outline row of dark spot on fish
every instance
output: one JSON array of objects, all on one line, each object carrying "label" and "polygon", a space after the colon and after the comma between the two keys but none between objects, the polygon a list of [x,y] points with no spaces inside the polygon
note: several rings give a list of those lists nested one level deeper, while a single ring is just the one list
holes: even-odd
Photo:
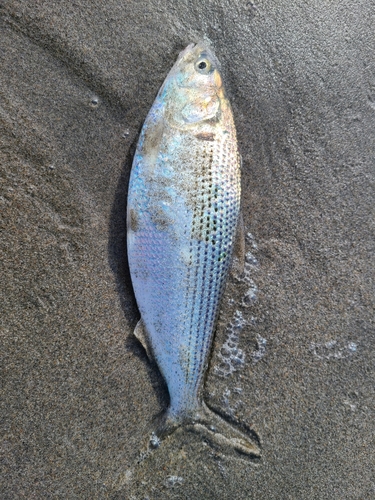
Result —
[{"label": "row of dark spot on fish", "polygon": [[[193,287],[193,316],[198,322],[192,321],[190,325],[190,338],[194,338],[194,331],[199,333],[196,337],[195,346],[189,346],[189,353],[198,352],[196,359],[191,360],[194,368],[190,372],[191,381],[195,380],[192,374],[200,371],[210,338],[205,332],[210,331],[215,323],[218,309],[218,303],[221,297],[230,260],[240,201],[237,192],[237,186],[233,186],[233,176],[238,175],[235,152],[229,140],[222,143],[208,143],[205,154],[211,161],[203,161],[201,165],[206,165],[205,171],[201,172],[200,185],[195,186],[195,192],[199,193],[194,210],[192,234],[197,238],[192,238],[190,246],[191,262],[199,262],[204,261],[204,265],[190,271]],[[195,377],[196,385],[200,382]],[[198,269],[202,269],[200,276]]]}]

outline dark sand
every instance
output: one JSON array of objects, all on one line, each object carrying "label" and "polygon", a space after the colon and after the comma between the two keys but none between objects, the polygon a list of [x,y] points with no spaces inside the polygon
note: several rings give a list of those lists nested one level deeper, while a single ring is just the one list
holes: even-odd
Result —
[{"label": "dark sand", "polygon": [[[332,499],[375,499],[374,208],[375,146],[375,5],[373,1],[183,1],[6,1],[0,6],[0,81],[2,238],[1,303],[1,499],[256,499]],[[131,334],[138,317],[126,263],[124,210],[131,160],[139,130],[159,88],[180,50],[207,34],[222,64],[227,91],[233,106],[243,160],[244,220],[258,247],[248,238],[247,247],[259,262],[249,270],[254,284],[231,281],[226,292],[204,394],[212,407],[259,433],[262,445],[261,461],[226,455],[190,432],[178,431],[148,458],[138,463],[154,416],[166,408],[168,397],[162,379]],[[225,379],[217,371],[228,325],[238,309],[247,322],[241,333],[238,348],[244,352],[245,364]]]}]

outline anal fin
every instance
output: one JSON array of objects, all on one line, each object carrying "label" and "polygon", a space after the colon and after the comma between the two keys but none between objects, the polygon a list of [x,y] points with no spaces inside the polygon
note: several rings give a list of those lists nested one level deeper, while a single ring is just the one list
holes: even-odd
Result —
[{"label": "anal fin", "polygon": [[153,359],[152,349],[149,340],[148,333],[145,326],[142,317],[138,322],[135,328],[134,333],[135,336],[143,346],[150,361],[154,360]]}]

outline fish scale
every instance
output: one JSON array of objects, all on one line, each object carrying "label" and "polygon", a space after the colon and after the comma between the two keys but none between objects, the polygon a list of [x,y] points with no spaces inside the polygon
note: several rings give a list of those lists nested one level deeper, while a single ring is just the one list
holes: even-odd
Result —
[{"label": "fish scale", "polygon": [[[185,422],[200,422],[208,428],[222,428],[232,436],[237,447],[254,451],[254,447],[232,430],[217,415],[211,414],[203,402],[201,395],[202,382],[207,365],[221,298],[232,257],[240,210],[240,165],[234,124],[231,109],[223,91],[217,58],[206,44],[200,43],[195,46],[191,45],[182,52],[163,84],[143,126],[135,155],[129,184],[128,205],[128,257],[133,286],[141,316],[135,332],[150,356],[154,358],[167,384],[171,403],[158,433],[165,433]],[[221,442],[232,439],[221,436]]]},{"label": "fish scale", "polygon": [[[189,341],[190,352],[197,353],[193,365],[188,367],[189,378],[196,387],[200,380],[197,374],[202,373],[202,366],[212,337],[205,332],[212,330],[215,323],[220,298],[230,257],[230,251],[233,235],[233,227],[236,223],[235,214],[239,209],[239,197],[225,188],[225,179],[231,178],[224,160],[222,143],[217,143],[218,153],[215,154],[206,178],[202,183],[200,196],[201,200],[197,203],[193,220],[192,234],[196,233],[195,226],[200,225],[201,234],[197,252],[195,256],[192,243],[192,261],[197,263],[196,273],[193,279],[194,297],[192,301],[193,305],[186,306],[193,311],[193,317],[197,320],[190,323]],[[217,194],[212,205],[212,186],[215,178],[221,188],[221,197]],[[229,206],[233,212],[233,216],[221,215],[216,215]],[[228,254],[226,258],[219,259],[224,250]],[[195,344],[194,349],[190,348],[195,338]],[[202,275],[202,279],[198,279],[199,271]],[[233,211],[233,204],[237,204],[236,209]],[[232,233],[228,231],[228,226],[232,228]],[[231,194],[234,198],[229,200]],[[208,222],[204,225],[205,218]],[[207,239],[210,243],[204,243]],[[197,286],[198,281],[201,286]]]}]

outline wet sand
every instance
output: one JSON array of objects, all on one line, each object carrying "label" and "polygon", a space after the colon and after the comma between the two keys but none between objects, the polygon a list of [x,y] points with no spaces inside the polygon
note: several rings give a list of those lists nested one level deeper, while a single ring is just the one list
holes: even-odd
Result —
[{"label": "wet sand", "polygon": [[[122,499],[372,499],[375,495],[374,223],[375,71],[374,7],[371,2],[242,2],[86,2],[5,1],[0,9],[1,48],[0,95],[0,149],[2,222],[1,315],[1,498]],[[142,455],[154,418],[168,405],[168,393],[161,377],[131,333],[139,317],[126,264],[125,216],[126,194],[132,156],[140,128],[160,86],[181,48],[205,35],[210,38],[222,65],[227,92],[233,107],[243,161],[243,212],[247,236],[248,270],[245,280],[230,279],[224,298],[204,392],[209,406],[260,436],[263,457],[258,461],[226,454],[189,431],[179,430],[147,457]],[[227,344],[236,319],[241,317],[238,343]],[[232,345],[230,361],[221,347]]]}]

